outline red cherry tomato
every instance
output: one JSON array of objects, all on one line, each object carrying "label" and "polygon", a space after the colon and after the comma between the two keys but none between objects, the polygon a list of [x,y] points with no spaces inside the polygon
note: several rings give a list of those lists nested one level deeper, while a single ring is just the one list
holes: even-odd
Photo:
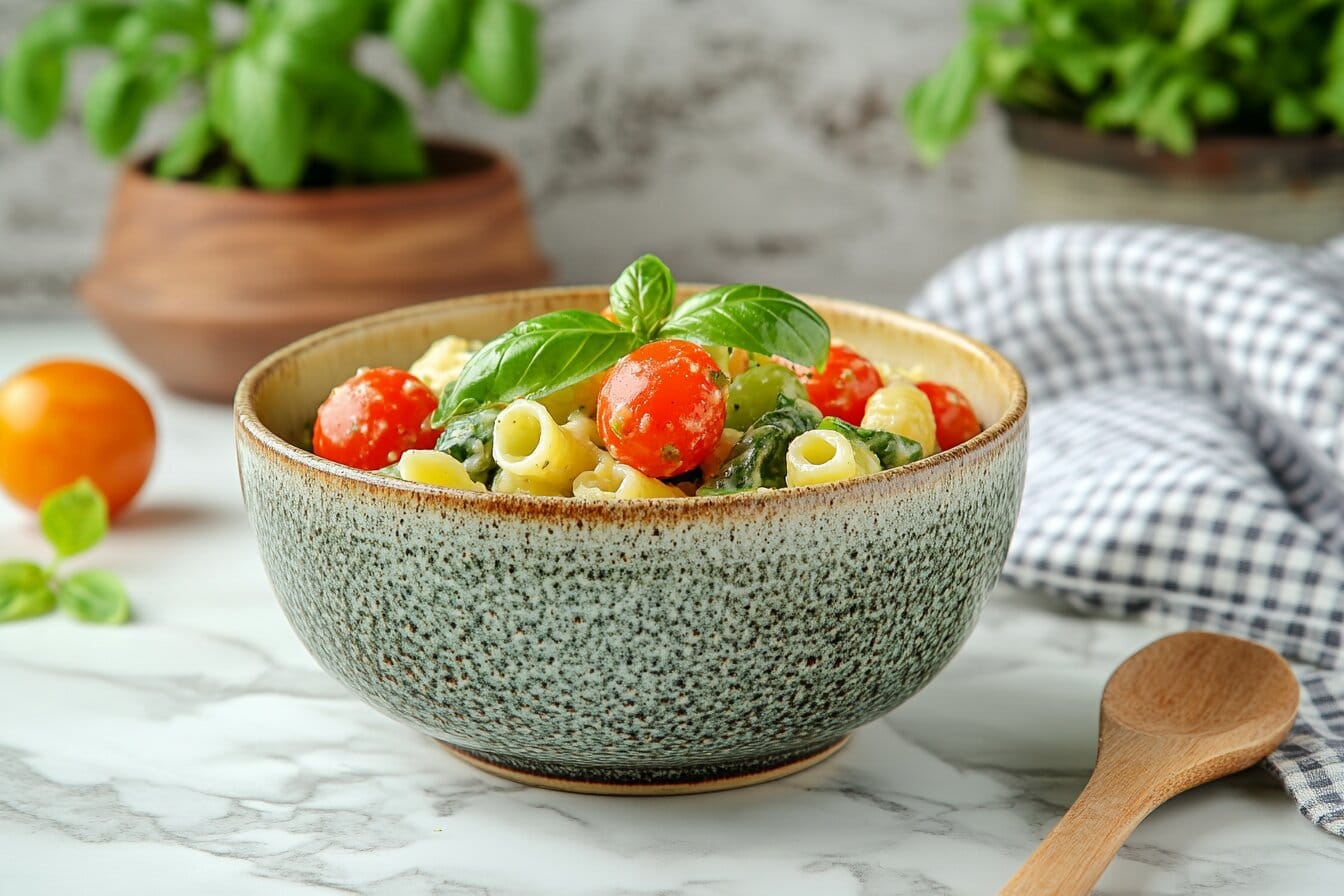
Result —
[{"label": "red cherry tomato", "polygon": [[965,442],[981,431],[981,426],[969,401],[962,392],[952,386],[933,382],[921,382],[916,385],[929,399],[936,425],[936,439],[940,450],[945,450]]},{"label": "red cherry tomato", "polygon": [[839,342],[833,341],[825,368],[819,373],[813,368],[795,364],[779,358],[774,359],[794,370],[801,378],[807,390],[810,400],[824,415],[833,416],[855,425],[861,424],[868,398],[883,385],[880,374],[875,366],[865,358]]},{"label": "red cherry tomato", "polygon": [[700,464],[719,440],[724,427],[726,406],[721,385],[725,378],[708,353],[700,347],[686,341],[671,339],[646,344],[617,363],[604,383],[598,397],[597,414],[598,427],[610,453],[618,461],[654,478],[668,478],[687,472]]},{"label": "red cherry tomato", "polygon": [[313,451],[319,456],[350,466],[367,470],[380,469],[398,461],[405,450],[433,448],[440,431],[429,428],[428,419],[437,406],[435,394],[417,378],[399,369],[384,367],[363,370],[333,390],[319,408],[313,434]]}]

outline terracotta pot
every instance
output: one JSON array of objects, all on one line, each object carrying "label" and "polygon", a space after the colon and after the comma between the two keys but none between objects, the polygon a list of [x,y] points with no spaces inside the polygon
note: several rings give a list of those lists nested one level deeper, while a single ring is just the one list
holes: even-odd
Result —
[{"label": "terracotta pot", "polygon": [[85,304],[137,358],[153,369],[168,387],[185,395],[218,401],[230,400],[244,371],[270,352],[306,334],[346,320],[398,307],[455,296],[541,285],[549,281],[550,269],[534,243],[524,198],[512,165],[487,149],[447,142],[429,145],[438,177],[419,183],[281,193],[225,189],[154,179],[143,162],[125,169],[113,204],[100,260],[79,286]]},{"label": "terracotta pot", "polygon": [[1344,232],[1344,140],[1337,136],[1201,136],[1192,155],[1182,157],[1139,141],[1133,135],[1092,132],[1077,123],[1006,109],[1008,136],[1018,151],[1021,217],[1030,222],[1068,219],[1151,220],[1235,230],[1284,242],[1315,243]]}]

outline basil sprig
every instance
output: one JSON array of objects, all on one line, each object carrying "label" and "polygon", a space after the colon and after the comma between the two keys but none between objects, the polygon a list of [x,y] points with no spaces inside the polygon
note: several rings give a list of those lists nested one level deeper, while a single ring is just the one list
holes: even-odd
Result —
[{"label": "basil sprig", "polygon": [[483,407],[516,399],[541,397],[574,385],[608,368],[638,347],[661,338],[678,338],[699,344],[734,347],[765,355],[776,355],[805,366],[823,368],[830,349],[830,330],[825,321],[802,300],[774,287],[745,284],[722,286],[694,295],[673,311],[676,283],[669,269],[658,257],[646,254],[627,267],[611,288],[611,307],[615,323],[596,313],[575,310],[552,312],[524,322],[486,344],[469,359],[456,382],[445,389],[434,418],[436,425]]},{"label": "basil sprig", "polygon": [[790,294],[769,286],[739,284],[718,287],[693,296],[676,309],[659,331],[659,338],[679,338],[702,344],[730,346],[765,355],[776,355],[810,367],[822,368],[829,352],[830,336],[828,325],[810,306]]},{"label": "basil sprig", "polygon": [[102,624],[119,624],[130,618],[130,602],[124,587],[113,573],[99,570],[85,570],[64,578],[58,577],[59,564],[65,559],[84,552],[102,540],[108,528],[108,507],[105,498],[90,480],[82,479],[53,493],[44,500],[39,509],[39,524],[44,535],[55,551],[56,559],[47,567],[25,560],[0,561],[0,623],[48,614],[58,606],[81,621]]}]

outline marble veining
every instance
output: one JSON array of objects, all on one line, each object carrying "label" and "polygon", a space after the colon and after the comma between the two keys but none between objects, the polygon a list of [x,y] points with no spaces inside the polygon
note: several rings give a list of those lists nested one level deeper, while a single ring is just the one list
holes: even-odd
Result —
[{"label": "marble veining", "polygon": [[[85,893],[137,896],[147,891],[274,896],[355,893],[377,896],[573,896],[803,894],[985,894],[1006,880],[1081,789],[1093,759],[1098,699],[1107,675],[1124,656],[1165,632],[1162,625],[1089,619],[1062,610],[1043,597],[997,590],[967,645],[929,687],[892,713],[861,729],[844,752],[789,779],[739,791],[655,800],[590,797],[532,789],[484,776],[447,756],[437,745],[357,702],[315,666],[286,624],[265,579],[239,499],[227,411],[150,393],[161,422],[163,453],[145,496],[88,562],[117,568],[134,592],[136,623],[121,630],[93,629],[56,616],[0,629],[0,893],[45,896]],[[1216,893],[1249,896],[1339,892],[1344,886],[1344,844],[1308,824],[1265,771],[1255,769],[1174,799],[1143,824],[1100,885],[1102,895]],[[1,371],[59,351],[112,361],[146,384],[149,378],[85,323],[0,327]],[[23,514],[0,504],[0,556],[37,554],[41,538]]]}]

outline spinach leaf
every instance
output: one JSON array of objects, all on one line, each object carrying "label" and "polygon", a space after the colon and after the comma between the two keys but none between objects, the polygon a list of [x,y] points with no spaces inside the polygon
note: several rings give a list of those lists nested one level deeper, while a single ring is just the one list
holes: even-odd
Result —
[{"label": "spinach leaf", "polygon": [[543,396],[577,383],[611,366],[642,343],[638,336],[595,313],[575,309],[550,313],[523,322],[485,345],[468,360],[459,378],[441,399],[440,409],[445,419],[492,404],[523,397],[532,398]]},{"label": "spinach leaf", "polygon": [[656,335],[660,338],[680,338],[701,344],[730,346],[765,355],[777,355],[794,362],[819,369],[824,366],[830,347],[830,328],[816,311],[800,299],[774,287],[748,284],[738,284],[715,288],[692,297],[677,308]]},{"label": "spinach leaf", "polygon": [[436,449],[446,453],[461,462],[473,480],[485,483],[496,467],[492,454],[494,424],[503,408],[493,404],[440,422],[437,410],[430,424],[435,427],[443,426],[444,430],[437,442]]},{"label": "spinach leaf", "polygon": [[645,340],[650,339],[672,310],[676,289],[675,281],[667,265],[658,257],[646,254],[629,265],[612,286],[610,292],[610,303],[612,311],[619,322]]},{"label": "spinach leaf", "polygon": [[920,443],[901,435],[879,430],[862,428],[834,417],[826,417],[817,428],[839,432],[854,442],[864,445],[871,450],[878,459],[884,470],[900,466],[921,459],[923,455],[923,447]]},{"label": "spinach leaf", "polygon": [[821,424],[822,416],[815,406],[805,401],[797,401],[781,394],[777,408],[764,414],[746,430],[716,475],[697,491],[697,495],[720,495],[766,488],[783,488],[786,483],[788,445],[794,439]]}]

